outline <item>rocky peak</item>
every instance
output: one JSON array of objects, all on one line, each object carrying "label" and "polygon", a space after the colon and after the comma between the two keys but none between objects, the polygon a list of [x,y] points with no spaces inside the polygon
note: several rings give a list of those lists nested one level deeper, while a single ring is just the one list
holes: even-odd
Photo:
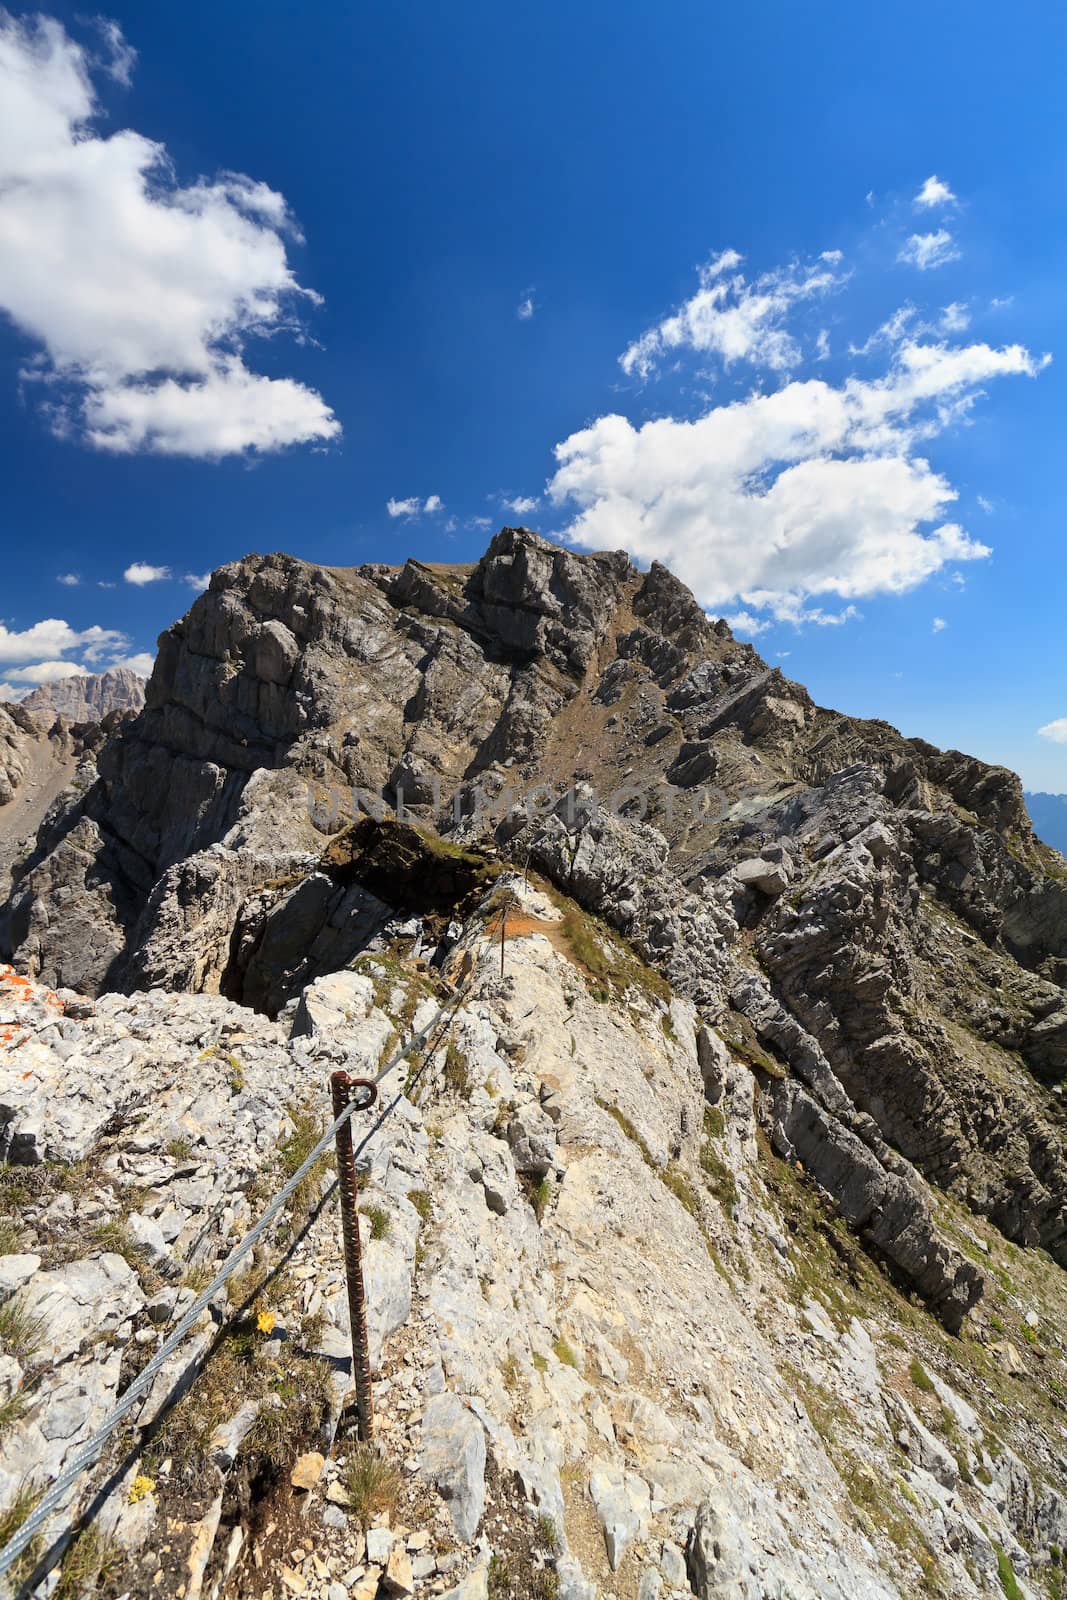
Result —
[{"label": "rocky peak", "polygon": [[36,688],[24,697],[20,704],[36,721],[47,725],[60,715],[73,723],[101,721],[113,711],[136,712],[143,706],[145,698],[145,680],[128,668],[117,667],[100,674],[76,674]]}]

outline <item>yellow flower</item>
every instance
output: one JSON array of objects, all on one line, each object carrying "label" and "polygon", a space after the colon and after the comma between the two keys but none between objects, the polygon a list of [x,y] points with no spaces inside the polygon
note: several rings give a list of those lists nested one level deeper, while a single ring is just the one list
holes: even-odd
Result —
[{"label": "yellow flower", "polygon": [[155,1482],[148,1476],[140,1474],[132,1482],[129,1492],[129,1503],[135,1504],[147,1498],[155,1490]]},{"label": "yellow flower", "polygon": [[262,1310],[258,1312],[256,1325],[259,1332],[268,1336],[273,1331],[275,1324],[275,1316],[273,1312]]}]

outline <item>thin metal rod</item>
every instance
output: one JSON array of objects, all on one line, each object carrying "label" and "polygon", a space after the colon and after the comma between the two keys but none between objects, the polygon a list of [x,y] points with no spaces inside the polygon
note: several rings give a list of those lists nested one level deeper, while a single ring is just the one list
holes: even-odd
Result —
[{"label": "thin metal rod", "polygon": [[[357,1197],[358,1193],[351,1124],[349,1118],[336,1131],[336,1149],[345,1264],[353,1360],[353,1376],[356,1395],[359,1440],[368,1443],[373,1439],[373,1395],[370,1372],[368,1334]],[[369,1107],[377,1097],[376,1087],[367,1080],[351,1078],[345,1070],[331,1074],[331,1088],[335,1121],[339,1117],[355,1091],[370,1092],[370,1098],[362,1102],[359,1109]]]},{"label": "thin metal rod", "polygon": [[505,949],[506,927],[508,907],[505,903],[502,909],[501,921],[500,944],[500,967],[501,977],[503,980],[505,973]]}]

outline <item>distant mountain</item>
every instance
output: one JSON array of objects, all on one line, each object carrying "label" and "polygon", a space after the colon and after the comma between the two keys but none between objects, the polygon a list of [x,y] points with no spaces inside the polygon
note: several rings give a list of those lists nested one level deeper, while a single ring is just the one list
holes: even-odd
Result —
[{"label": "distant mountain", "polygon": [[145,702],[145,680],[127,668],[118,667],[97,675],[73,675],[39,687],[24,697],[19,704],[39,722],[61,715],[76,723],[100,721],[113,710],[140,711]]},{"label": "distant mountain", "polygon": [[1042,792],[1026,792],[1025,799],[1036,834],[1045,843],[1067,855],[1067,796]]}]

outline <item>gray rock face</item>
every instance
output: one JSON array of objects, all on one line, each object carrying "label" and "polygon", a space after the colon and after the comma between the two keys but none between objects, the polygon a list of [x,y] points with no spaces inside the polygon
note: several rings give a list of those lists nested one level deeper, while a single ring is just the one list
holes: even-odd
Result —
[{"label": "gray rock face", "polygon": [[424,1478],[435,1486],[447,1503],[457,1537],[464,1541],[473,1540],[480,1523],[485,1503],[486,1440],[483,1427],[456,1395],[445,1392],[430,1398],[423,1413],[420,1470]]}]

